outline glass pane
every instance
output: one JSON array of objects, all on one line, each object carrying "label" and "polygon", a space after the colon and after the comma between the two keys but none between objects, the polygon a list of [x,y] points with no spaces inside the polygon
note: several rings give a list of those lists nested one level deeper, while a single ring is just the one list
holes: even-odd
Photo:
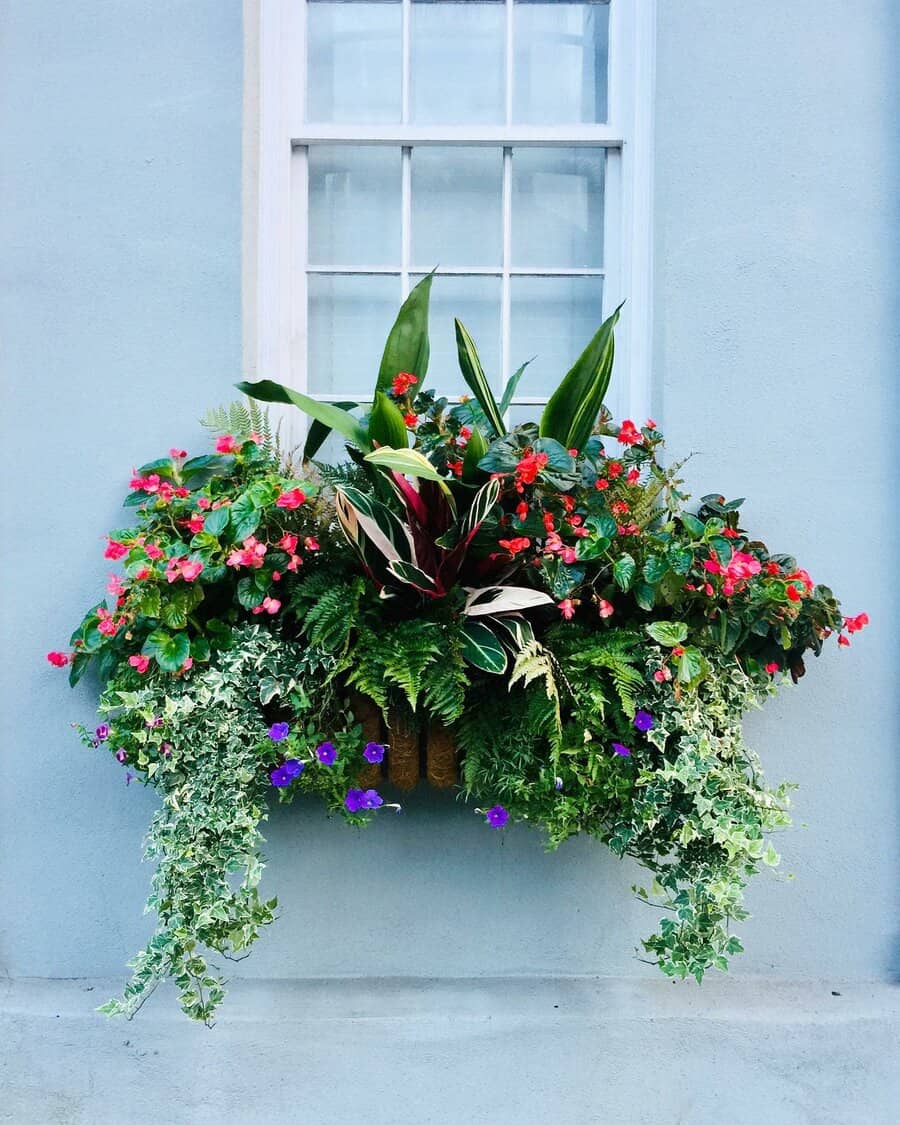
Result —
[{"label": "glass pane", "polygon": [[309,274],[308,279],[308,385],[310,393],[345,394],[352,399],[371,394],[387,336],[397,313],[401,294],[399,277],[390,276],[356,275],[323,275]]},{"label": "glass pane", "polygon": [[450,3],[413,1],[411,25],[411,118],[416,123],[499,123],[505,119],[505,8],[503,2],[479,2],[472,0]]},{"label": "glass pane", "polygon": [[[501,282],[499,277],[437,275],[433,283],[430,302],[430,358],[426,386],[451,398],[470,392],[459,370],[454,323],[454,318],[460,319],[476,343],[485,373],[494,388],[499,384],[500,358],[500,318]],[[420,277],[411,277],[411,285],[418,281]]]},{"label": "glass pane", "polygon": [[546,124],[598,123],[607,121],[607,79],[609,2],[584,2],[580,3],[516,0],[514,9],[513,118],[515,123]]},{"label": "glass pane", "polygon": [[309,150],[309,262],[314,265],[399,266],[401,253],[401,149],[370,146],[311,146]]},{"label": "glass pane", "polygon": [[426,147],[413,149],[411,169],[412,235],[412,261],[416,268],[429,269],[438,264],[445,266],[500,266],[502,261],[502,149]]},{"label": "glass pane", "polygon": [[511,282],[511,366],[513,370],[528,358],[535,357],[523,380],[522,393],[531,396],[550,395],[602,324],[602,277],[512,277]]},{"label": "glass pane", "polygon": [[512,162],[512,263],[513,267],[598,268],[603,265],[603,223],[605,151],[601,149],[521,148],[514,151]]},{"label": "glass pane", "polygon": [[353,0],[346,2],[320,2],[313,0],[307,6],[307,120],[311,122],[349,122],[366,123],[399,121],[401,117],[402,10],[400,2]]}]

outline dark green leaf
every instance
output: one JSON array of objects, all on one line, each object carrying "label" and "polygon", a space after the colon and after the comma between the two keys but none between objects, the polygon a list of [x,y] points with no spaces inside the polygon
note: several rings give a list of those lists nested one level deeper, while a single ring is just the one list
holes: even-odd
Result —
[{"label": "dark green leaf", "polygon": [[462,654],[469,663],[480,670],[496,674],[502,673],[507,668],[507,655],[501,643],[494,633],[484,623],[469,619],[464,622],[462,630]]},{"label": "dark green leaf", "polygon": [[462,323],[456,318],[455,327],[459,364],[463,377],[475,396],[487,419],[497,435],[506,434],[506,428],[489,384],[482,367],[474,342]]},{"label": "dark green leaf", "polygon": [[500,414],[504,414],[509,407],[514,396],[519,383],[528,365],[532,362],[533,358],[523,363],[509,379],[504,389],[499,405]]},{"label": "dark green leaf", "polygon": [[232,537],[236,541],[241,542],[255,531],[260,521],[260,511],[248,494],[244,493],[238,497],[230,507],[230,521]]},{"label": "dark green leaf", "polygon": [[236,385],[242,392],[259,401],[286,403],[296,405],[310,416],[342,434],[361,450],[371,449],[371,443],[366,432],[357,419],[336,405],[319,401],[270,380],[263,380],[255,383],[243,382]]},{"label": "dark green leaf", "polygon": [[255,580],[255,576],[245,576],[240,579],[237,586],[237,595],[239,603],[246,609],[252,609],[260,605],[264,599],[265,595],[265,589],[261,590]]},{"label": "dark green leaf", "polygon": [[382,391],[376,391],[375,400],[369,418],[369,437],[380,446],[396,449],[406,449],[409,444],[408,433],[402,412]]},{"label": "dark green leaf", "polygon": [[402,306],[387,339],[378,374],[376,390],[387,391],[396,375],[403,372],[414,374],[418,380],[417,389],[421,390],[427,372],[430,353],[428,331],[429,302],[433,273],[430,273],[414,287]]},{"label": "dark green leaf", "polygon": [[[308,461],[313,459],[332,431],[331,426],[325,424],[317,419],[313,419],[310,425],[303,451],[303,460]],[[348,411],[358,407],[359,403],[348,401],[343,401],[332,404],[345,411]]]},{"label": "dark green leaf", "polygon": [[615,562],[613,566],[613,576],[616,583],[623,591],[629,590],[636,574],[636,563],[632,556],[626,553],[620,556]]},{"label": "dark green leaf", "polygon": [[204,530],[213,536],[218,536],[224,531],[229,521],[229,510],[227,506],[223,506],[210,511],[204,516]]},{"label": "dark green leaf", "polygon": [[152,632],[147,638],[142,649],[143,655],[153,656],[162,670],[172,672],[179,670],[190,654],[190,644],[188,636],[183,632],[179,632],[173,635],[161,629]]}]

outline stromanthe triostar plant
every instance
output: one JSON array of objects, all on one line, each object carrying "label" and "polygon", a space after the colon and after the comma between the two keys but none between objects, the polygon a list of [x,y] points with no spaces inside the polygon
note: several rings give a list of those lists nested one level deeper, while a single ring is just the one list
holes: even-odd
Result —
[{"label": "stromanthe triostar plant", "polygon": [[[470,808],[494,830],[522,820],[542,829],[551,848],[583,831],[646,868],[648,880],[634,892],[663,909],[658,929],[642,943],[665,974],[700,979],[742,948],[732,924],[746,916],[741,899],[748,878],[779,859],[768,834],[788,824],[788,785],[768,787],[741,722],[833,635],[844,647],[869,618],[842,616],[836,597],[786,554],[774,554],[740,525],[740,501],[709,493],[691,510],[675,467],[662,461],[663,436],[653,420],[614,423],[602,405],[612,369],[616,313],[601,327],[534,423],[506,428],[506,410],[525,369],[516,372],[497,403],[469,333],[456,322],[460,367],[473,395],[453,403],[427,388],[429,276],[413,290],[389,336],[369,411],[318,402],[268,381],[240,387],[266,402],[294,402],[314,418],[300,464],[283,452],[256,402],[213,412],[214,451],[190,457],[180,448],[136,471],[125,503],[136,521],[109,534],[104,557],[122,566],[51,664],[69,667],[73,684],[91,667],[100,683],[100,723],[81,732],[89,746],[108,749],[130,779],[154,785],[162,801],[147,835],[147,855],[157,864],[149,902],[158,924],[122,996],[103,1010],[132,1015],[160,981],[172,978],[188,1015],[209,1021],[224,993],[220,959],[242,954],[275,916],[276,900],[259,896],[267,801],[317,792],[328,810],[357,825],[400,806],[386,799],[385,775],[408,787],[419,779],[419,747],[427,747],[430,779],[441,786],[457,779]],[[348,461],[335,467],[313,460],[332,429],[345,438]]]}]

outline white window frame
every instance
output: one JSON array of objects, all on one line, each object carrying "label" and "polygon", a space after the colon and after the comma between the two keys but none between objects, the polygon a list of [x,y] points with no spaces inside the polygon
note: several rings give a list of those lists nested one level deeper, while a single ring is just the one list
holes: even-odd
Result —
[{"label": "white window frame", "polygon": [[[514,0],[507,0],[506,124],[485,126],[426,126],[409,124],[410,0],[402,0],[403,56],[402,123],[376,126],[312,125],[305,121],[306,63],[305,26],[306,4],[299,0],[245,0],[244,195],[243,283],[244,370],[249,379],[270,378],[305,392],[307,343],[307,189],[306,147],[311,144],[392,144],[402,149],[402,289],[408,292],[410,257],[410,148],[425,145],[484,145],[503,149],[503,196],[504,224],[501,304],[501,379],[513,370],[509,344],[510,276],[519,275],[603,274],[603,317],[626,299],[617,334],[617,374],[627,380],[626,416],[643,420],[652,410],[652,173],[656,19],[656,0],[610,0],[608,122],[603,124],[530,126],[512,125],[511,33]],[[607,152],[604,199],[604,266],[599,270],[510,269],[511,147],[583,146],[603,147]],[[541,404],[547,397],[516,397],[516,404]],[[439,269],[439,274],[501,271],[467,269]],[[363,272],[332,267],[316,267],[323,272]],[[291,436],[300,437],[294,410]],[[316,395],[333,401],[347,394]],[[392,268],[365,272],[398,272]]]}]

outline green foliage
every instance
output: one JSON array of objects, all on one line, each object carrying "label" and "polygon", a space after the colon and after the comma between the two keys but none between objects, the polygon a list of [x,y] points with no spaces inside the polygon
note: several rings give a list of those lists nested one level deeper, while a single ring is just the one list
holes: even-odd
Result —
[{"label": "green foliage", "polygon": [[201,419],[201,424],[215,435],[232,435],[240,445],[247,440],[252,433],[262,437],[262,449],[277,459],[280,455],[280,444],[277,430],[272,428],[268,412],[252,398],[247,398],[246,402],[238,401],[210,409]]}]

